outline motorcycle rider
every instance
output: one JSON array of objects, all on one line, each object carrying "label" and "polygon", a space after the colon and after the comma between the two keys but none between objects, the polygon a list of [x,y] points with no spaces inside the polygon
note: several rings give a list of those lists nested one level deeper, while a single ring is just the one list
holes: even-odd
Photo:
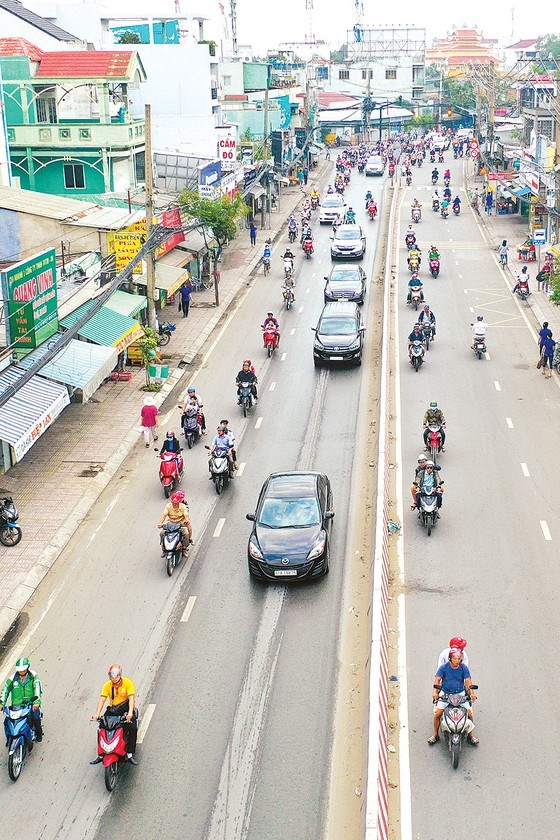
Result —
[{"label": "motorcycle rider", "polygon": [[418,322],[423,326],[429,323],[432,328],[431,340],[435,340],[436,330],[436,319],[434,314],[431,310],[428,304],[425,304],[422,311],[418,317]]},{"label": "motorcycle rider", "polygon": [[439,425],[441,434],[441,450],[445,451],[444,445],[445,443],[445,430],[446,422],[442,410],[438,406],[437,402],[431,401],[423,419],[423,426],[424,430],[423,434],[424,442],[427,448],[428,435],[429,433],[429,425]]},{"label": "motorcycle rider", "polygon": [[227,436],[230,438],[231,446],[231,454],[233,465],[234,471],[239,469],[237,461],[237,454],[235,446],[236,440],[236,436],[229,426],[229,422],[226,418],[220,421],[220,425],[225,427]]},{"label": "motorcycle rider", "polygon": [[448,216],[449,199],[445,196],[441,203],[441,213],[444,218],[447,214]]},{"label": "motorcycle rider", "polygon": [[201,429],[201,434],[206,434],[206,427],[205,416],[202,410],[203,406],[203,401],[200,395],[193,386],[189,386],[183,402],[182,412],[185,412],[192,402],[192,398],[194,397],[199,410]]},{"label": "motorcycle rider", "polygon": [[417,244],[415,243],[408,253],[407,260],[409,267],[412,260],[417,260],[418,265],[419,269],[421,262],[421,250]]},{"label": "motorcycle rider", "polygon": [[330,185],[329,183],[327,190],[327,194],[333,194],[334,190],[333,185]]},{"label": "motorcycle rider", "polygon": [[302,245],[303,249],[307,254],[307,250],[309,249],[313,250],[313,237],[312,232],[309,226],[302,237]]},{"label": "motorcycle rider", "polygon": [[[192,529],[189,512],[189,507],[185,500],[185,493],[180,490],[173,493],[170,498],[170,502],[166,505],[162,514],[160,521],[157,526],[158,529],[162,529],[165,523],[181,524],[182,550],[183,556],[186,556],[189,543],[192,542]],[[160,540],[162,547],[162,556],[166,556],[163,547],[163,531],[160,536]]]},{"label": "motorcycle rider", "polygon": [[[419,473],[425,469],[428,460],[425,454],[421,453],[418,457],[417,462],[417,466],[415,469],[415,480]],[[440,471],[441,467],[440,465],[434,464],[434,470]]]},{"label": "motorcycle rider", "polygon": [[433,460],[427,460],[425,467],[418,472],[411,487],[411,494],[414,502],[411,506],[411,511],[419,507],[421,493],[428,493],[435,489],[437,496],[437,508],[440,509],[442,504],[443,482],[435,468]]},{"label": "motorcycle rider", "polygon": [[414,290],[419,290],[420,294],[420,300],[424,302],[423,288],[423,284],[421,280],[418,275],[418,272],[413,272],[409,281],[408,286],[407,303],[410,303],[412,299],[412,294]]},{"label": "motorcycle rider", "polygon": [[436,260],[440,261],[440,254],[436,246],[432,244],[430,247],[428,254],[428,259],[429,261]]},{"label": "motorcycle rider", "polygon": [[12,676],[7,678],[0,699],[0,714],[11,696],[11,706],[22,706],[33,698],[30,721],[35,733],[35,739],[38,743],[42,742],[43,731],[41,721],[42,684],[37,672],[30,668],[30,661],[26,656],[17,660],[15,667],[15,671]]},{"label": "motorcycle rider", "polygon": [[444,180],[446,179],[450,180],[451,179],[451,175],[450,170],[449,168],[445,170],[444,175]]},{"label": "motorcycle rider", "polygon": [[370,200],[373,198],[372,193],[370,189],[368,189],[366,193],[365,200],[365,206],[367,210]]},{"label": "motorcycle rider", "polygon": [[183,459],[181,455],[182,449],[180,442],[176,437],[174,431],[168,431],[166,434],[166,438],[160,451],[160,456],[165,452],[173,453],[176,457],[177,463],[177,469],[182,472],[184,465]]},{"label": "motorcycle rider", "polygon": [[443,194],[444,199],[445,199],[450,203],[452,194],[450,189],[449,187],[445,187]]},{"label": "motorcycle rider", "polygon": [[527,266],[523,266],[521,272],[517,278],[517,282],[512,291],[514,293],[521,291],[528,295],[530,294],[529,283],[529,275]]},{"label": "motorcycle rider", "polygon": [[432,171],[431,176],[432,174],[432,179],[435,179],[434,183],[437,182],[437,181],[439,177],[439,172],[437,168],[434,168]]},{"label": "motorcycle rider", "polygon": [[258,380],[256,376],[250,359],[243,360],[242,369],[237,373],[236,380],[238,399],[238,403],[240,404],[241,397],[240,396],[240,386],[241,382],[246,382],[251,384],[251,393],[256,401],[258,398],[256,385],[258,384]]},{"label": "motorcycle rider", "polygon": [[[453,694],[465,691],[470,699],[461,704],[466,708],[469,719],[473,721],[472,706],[477,698],[472,686],[471,674],[467,666],[463,661],[463,651],[459,648],[450,648],[448,662],[439,667],[432,683],[440,688],[433,688],[433,701],[436,706],[434,717],[434,734],[427,740],[431,746],[439,740],[439,728],[443,711],[448,705],[448,701],[440,698],[440,690],[446,694]],[[469,742],[474,745],[478,745],[479,741],[471,732],[467,737]]]},{"label": "motorcycle rider", "polygon": [[[126,714],[126,722],[123,727],[126,742],[127,756],[128,761],[134,765],[139,764],[134,757],[136,746],[138,723],[137,725],[138,714],[135,704],[135,688],[133,682],[129,678],[123,677],[121,664],[112,664],[108,670],[109,680],[103,685],[97,707],[92,719],[97,721],[101,716],[105,703],[110,699],[107,709],[108,713],[116,716]],[[90,764],[99,764],[103,759],[99,756]]]},{"label": "motorcycle rider", "polygon": [[486,332],[488,328],[488,324],[484,320],[483,315],[477,315],[477,322],[472,325],[473,343],[470,348],[474,349],[474,339],[479,338],[485,339]]},{"label": "motorcycle rider", "polygon": [[438,206],[440,202],[440,200],[438,191],[436,188],[432,194],[432,208],[436,201]]},{"label": "motorcycle rider", "polygon": [[[228,461],[230,477],[233,477],[234,468],[233,455],[233,442],[227,430],[227,426],[220,423],[217,429],[217,434],[214,438],[210,447],[210,453],[211,457],[215,453],[217,457],[221,457],[226,456]],[[209,468],[211,471],[211,466],[209,463]]]},{"label": "motorcycle rider", "polygon": [[438,657],[437,668],[442,667],[449,659],[449,653],[452,648],[459,648],[463,653],[463,663],[468,666],[469,662],[467,653],[465,652],[465,648],[467,645],[467,641],[460,637],[452,637],[449,642],[449,647],[442,649]]},{"label": "motorcycle rider", "polygon": [[268,262],[270,265],[271,257],[271,251],[270,242],[266,242],[263,251],[262,262]]},{"label": "motorcycle rider", "polygon": [[355,224],[356,220],[355,212],[351,206],[347,208],[346,215],[346,223],[349,224]]},{"label": "motorcycle rider", "polygon": [[[264,322],[261,326],[263,332],[268,329],[274,329],[276,338],[275,347],[278,348],[279,344],[280,335],[279,324],[277,320],[274,316],[272,312],[268,312],[266,318]],[[264,334],[263,337],[263,343],[266,348],[266,344],[264,341]]]},{"label": "motorcycle rider", "polygon": [[414,228],[410,222],[405,232],[405,243],[406,245],[408,238],[413,237],[414,238],[414,242],[416,242],[416,237]]},{"label": "motorcycle rider", "polygon": [[424,336],[420,326],[418,323],[414,323],[413,331],[408,335],[408,351],[409,359],[411,359],[411,354],[412,346],[415,341],[420,341],[422,344],[422,358],[424,354]]},{"label": "motorcycle rider", "polygon": [[458,194],[455,198],[453,201],[453,210],[455,210],[455,208],[459,208],[460,211],[461,200]]},{"label": "motorcycle rider", "polygon": [[378,209],[374,198],[372,197],[368,202],[366,206],[366,210],[367,210],[369,214],[370,212],[376,215]]}]

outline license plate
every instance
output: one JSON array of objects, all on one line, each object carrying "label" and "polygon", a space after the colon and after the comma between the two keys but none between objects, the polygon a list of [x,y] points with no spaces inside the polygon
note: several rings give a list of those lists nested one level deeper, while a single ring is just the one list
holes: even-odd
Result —
[{"label": "license plate", "polygon": [[343,357],[341,356],[331,356],[330,355],[329,360],[337,361],[338,360],[342,360]]},{"label": "license plate", "polygon": [[275,577],[290,577],[297,576],[297,569],[281,569],[274,572]]}]

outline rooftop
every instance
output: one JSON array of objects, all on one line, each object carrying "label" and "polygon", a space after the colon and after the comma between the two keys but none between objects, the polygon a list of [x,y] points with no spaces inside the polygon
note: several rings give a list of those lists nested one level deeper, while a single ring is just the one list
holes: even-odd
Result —
[{"label": "rooftop", "polygon": [[36,75],[39,78],[74,78],[78,79],[89,78],[113,78],[126,79],[130,77],[136,56],[136,51],[112,50],[105,51],[89,51],[45,52]]},{"label": "rooftop", "polygon": [[69,42],[80,42],[81,39],[62,29],[55,24],[28,9],[18,0],[0,0],[0,9],[8,12],[12,14],[28,24],[35,27],[44,33],[60,41]]},{"label": "rooftop", "polygon": [[538,39],[524,39],[526,40],[521,40],[513,44],[505,48],[510,49],[520,50],[527,49],[536,45]]},{"label": "rooftop", "polygon": [[18,37],[11,37],[9,38],[0,38],[0,56],[27,56],[31,61],[40,62],[43,56],[43,51],[33,43],[24,38]]},{"label": "rooftop", "polygon": [[33,215],[65,222],[66,224],[111,230],[117,230],[126,225],[145,217],[145,211],[138,211],[131,216],[126,209],[114,207],[106,207],[89,202],[5,186],[0,186],[0,209],[28,213]]}]

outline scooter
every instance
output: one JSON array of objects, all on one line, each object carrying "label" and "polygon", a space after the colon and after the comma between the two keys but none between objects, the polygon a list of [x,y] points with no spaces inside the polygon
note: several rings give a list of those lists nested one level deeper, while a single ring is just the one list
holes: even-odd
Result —
[{"label": "scooter", "polygon": [[429,351],[431,341],[432,341],[435,336],[435,327],[431,322],[422,323],[422,331],[425,341],[426,351]]},{"label": "scooter", "polygon": [[167,522],[162,527],[163,534],[162,541],[162,549],[164,553],[165,566],[168,576],[171,576],[175,567],[179,565],[183,556],[183,550],[188,550],[188,546],[184,548],[182,543],[181,524]]},{"label": "scooter", "polygon": [[409,188],[411,186],[412,182],[412,177],[411,175],[407,175],[406,178],[406,184]]},{"label": "scooter", "polygon": [[427,445],[429,448],[431,458],[437,466],[437,457],[440,453],[442,448],[442,437],[441,426],[438,424],[431,424],[428,426]]},{"label": "scooter", "polygon": [[158,346],[163,346],[167,345],[170,341],[172,332],[176,331],[176,326],[169,322],[159,323],[158,336]]},{"label": "scooter", "polygon": [[450,178],[448,177],[444,177],[444,185],[445,187],[449,187],[450,185]]},{"label": "scooter", "polygon": [[411,294],[411,298],[409,302],[407,299],[407,302],[414,306],[415,311],[417,311],[418,307],[422,301],[422,287],[417,287],[412,289]]},{"label": "scooter", "polygon": [[437,211],[438,213],[440,208],[440,204],[439,200],[435,199],[432,202],[432,210],[437,213]]},{"label": "scooter", "polygon": [[318,209],[317,208],[319,204],[319,200],[317,196],[312,196],[311,199],[311,206],[312,210]]},{"label": "scooter", "polygon": [[482,359],[483,354],[487,352],[485,341],[485,336],[479,335],[480,336],[475,335],[473,338],[473,342],[472,347],[473,351],[478,358],[478,359]]},{"label": "scooter", "polygon": [[437,278],[439,274],[440,270],[440,259],[430,259],[429,262],[429,267],[431,274],[433,278]]},{"label": "scooter", "polygon": [[163,452],[160,456],[160,461],[159,478],[163,488],[165,497],[168,499],[175,490],[183,476],[184,465],[182,455],[169,452]]},{"label": "scooter", "polygon": [[427,535],[430,536],[439,516],[437,505],[438,500],[438,496],[435,490],[428,491],[422,491],[420,495],[419,504],[419,510],[418,517],[426,529]]},{"label": "scooter", "polygon": [[313,243],[312,239],[307,238],[303,240],[302,246],[307,259],[311,257],[314,251],[313,247]]},{"label": "scooter", "polygon": [[419,263],[418,258],[414,257],[413,258],[409,258],[408,265],[409,269],[411,273],[414,273],[419,271]]},{"label": "scooter", "polygon": [[368,206],[368,211],[369,219],[371,220],[375,220],[377,213],[377,207],[373,205],[369,205],[371,206]]},{"label": "scooter", "polygon": [[252,384],[249,382],[241,382],[239,386],[239,394],[238,403],[242,406],[244,417],[246,417],[249,409],[252,408],[254,404],[254,400],[252,392]]},{"label": "scooter", "polygon": [[417,340],[412,342],[411,353],[411,363],[415,370],[415,372],[418,372],[424,360],[423,357],[423,346],[422,341]]},{"label": "scooter", "polygon": [[269,358],[271,358],[277,345],[277,334],[276,330],[271,328],[263,329],[263,335],[264,345],[267,352]]},{"label": "scooter", "polygon": [[449,214],[448,208],[446,207],[442,207],[441,210],[441,217],[445,219],[447,219]]},{"label": "scooter", "polygon": [[438,161],[439,163],[443,163],[444,161],[444,157],[442,152],[439,153]]},{"label": "scooter", "polygon": [[295,241],[297,234],[297,228],[290,228],[288,233],[289,239],[290,244],[291,244]]},{"label": "scooter", "polygon": [[411,213],[412,221],[416,224],[420,222],[421,218],[421,209],[417,207],[413,207],[411,211]]},{"label": "scooter", "polygon": [[20,541],[22,537],[22,532],[21,528],[16,522],[20,516],[11,496],[0,498],[0,543],[8,548],[17,545]]},{"label": "scooter", "polygon": [[293,264],[293,260],[290,258],[285,258],[284,261],[284,273],[286,278],[290,278],[292,276],[294,267]]},{"label": "scooter", "polygon": [[416,243],[416,238],[414,234],[410,233],[405,235],[405,243],[409,251]]},{"label": "scooter", "polygon": [[36,736],[31,720],[32,710],[32,705],[38,698],[34,697],[24,705],[18,706],[4,707],[4,727],[6,736],[8,752],[8,773],[11,780],[15,782],[19,778],[27,753],[32,751]]},{"label": "scooter", "polygon": [[436,175],[432,175],[432,180],[431,178],[432,185],[433,185],[437,184],[438,178]]},{"label": "scooter", "polygon": [[[230,463],[225,452],[222,455],[215,452],[210,455],[209,462],[209,468],[212,480],[214,484],[216,492],[219,495],[233,476]],[[209,450],[209,446],[204,447]]]},{"label": "scooter", "polygon": [[113,792],[117,781],[119,764],[126,761],[127,751],[124,729],[126,715],[111,715],[106,712],[98,720],[98,755],[104,768],[104,778],[107,791]]},{"label": "scooter", "polygon": [[454,203],[453,207],[453,211],[454,215],[458,216],[459,215],[461,211],[460,209],[460,205],[455,205]]},{"label": "scooter", "polygon": [[[463,742],[474,728],[474,724],[468,716],[468,709],[463,707],[463,704],[470,700],[465,691],[454,694],[446,694],[440,690],[440,699],[447,701],[449,705],[444,709],[440,723],[440,729],[443,733],[448,745],[453,769],[457,769]],[[471,685],[472,690],[477,690],[479,685]],[[441,689],[441,686],[434,685],[434,689]]]},{"label": "scooter", "polygon": [[288,277],[283,288],[283,299],[288,312],[295,301],[295,299],[293,288],[293,283],[288,283]]},{"label": "scooter", "polygon": [[188,448],[191,449],[200,436],[201,432],[200,418],[197,410],[192,410],[188,409],[182,416],[182,426]]}]

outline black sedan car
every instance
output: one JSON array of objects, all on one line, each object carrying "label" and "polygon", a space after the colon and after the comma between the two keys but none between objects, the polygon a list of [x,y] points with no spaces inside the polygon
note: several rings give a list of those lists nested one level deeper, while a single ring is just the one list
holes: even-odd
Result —
[{"label": "black sedan car", "polygon": [[324,307],[316,327],[311,329],[316,333],[313,348],[314,365],[318,366],[324,362],[351,362],[357,365],[361,364],[363,345],[363,336],[365,328],[362,324],[359,308],[355,302],[338,301],[327,303]]},{"label": "black sedan car", "polygon": [[342,264],[334,267],[331,271],[330,275],[325,277],[326,283],[324,290],[324,301],[350,300],[363,305],[366,289],[366,275],[364,271],[360,266]]},{"label": "black sedan car", "polygon": [[329,569],[330,531],[334,515],[331,486],[327,476],[318,472],[295,471],[271,474],[262,487],[254,514],[247,514],[247,518],[254,523],[248,546],[248,563],[250,575],[254,578],[264,580],[292,581],[317,578],[326,575]]}]

